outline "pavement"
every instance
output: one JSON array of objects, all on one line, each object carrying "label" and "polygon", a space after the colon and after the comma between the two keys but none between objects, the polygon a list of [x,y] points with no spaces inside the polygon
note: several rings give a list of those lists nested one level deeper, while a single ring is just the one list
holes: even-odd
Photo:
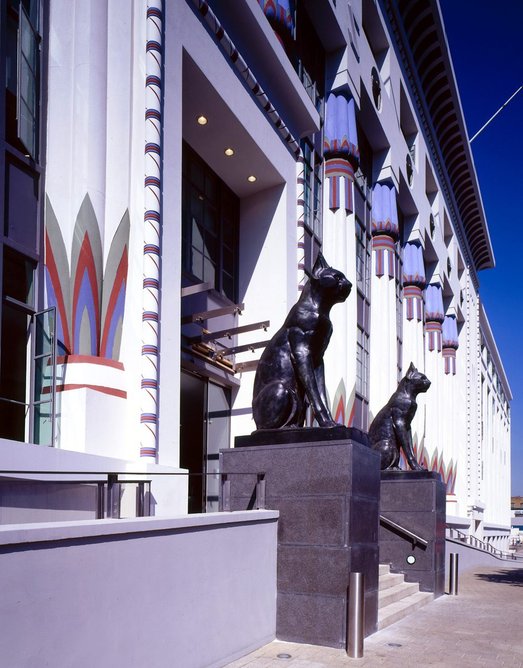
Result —
[{"label": "pavement", "polygon": [[386,666],[390,668],[410,668],[416,666],[432,666],[444,668],[471,668],[476,666],[523,668],[523,562],[502,562],[496,567],[479,567],[460,574],[458,596],[452,596],[445,594],[407,617],[365,639],[363,659],[352,659],[342,650],[324,647],[275,641],[230,664],[225,668],[337,668]]}]

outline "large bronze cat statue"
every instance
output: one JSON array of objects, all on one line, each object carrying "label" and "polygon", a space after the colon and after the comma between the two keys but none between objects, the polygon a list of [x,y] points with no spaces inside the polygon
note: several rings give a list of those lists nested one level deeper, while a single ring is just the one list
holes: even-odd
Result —
[{"label": "large bronze cat statue", "polygon": [[253,414],[257,429],[276,429],[292,427],[303,427],[307,406],[311,406],[315,418],[320,427],[337,427],[328,408],[325,389],[323,357],[332,333],[332,324],[329,318],[331,307],[346,300],[351,290],[351,284],[341,272],[329,266],[320,253],[314,266],[311,278],[305,286],[298,301],[291,309],[282,327],[278,330],[265,349],[258,364],[254,383],[253,400]]},{"label": "large bronze cat statue", "polygon": [[399,470],[400,451],[402,450],[410,468],[414,470],[427,470],[416,461],[414,453],[412,440],[411,423],[417,408],[416,397],[419,393],[427,391],[431,384],[427,377],[416,369],[411,362],[407,372],[388,402],[378,413],[371,424],[368,434],[371,448],[379,452],[381,456],[381,470]]}]

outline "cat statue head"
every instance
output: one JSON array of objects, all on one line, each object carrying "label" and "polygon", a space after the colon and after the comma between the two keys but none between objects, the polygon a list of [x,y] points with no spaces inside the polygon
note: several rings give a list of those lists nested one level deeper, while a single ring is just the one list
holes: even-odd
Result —
[{"label": "cat statue head", "polygon": [[407,387],[414,396],[420,393],[426,392],[429,388],[431,384],[430,380],[422,373],[417,370],[412,362],[411,362],[404,379]]},{"label": "cat statue head", "polygon": [[345,301],[351,292],[352,285],[342,272],[329,266],[320,251],[313,268],[310,282],[312,291],[321,294],[322,302],[330,306],[336,303],[341,303]]}]

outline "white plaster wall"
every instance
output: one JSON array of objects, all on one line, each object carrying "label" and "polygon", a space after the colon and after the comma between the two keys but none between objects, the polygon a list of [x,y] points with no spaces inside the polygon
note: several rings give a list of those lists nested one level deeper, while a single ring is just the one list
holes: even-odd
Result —
[{"label": "white plaster wall", "polygon": [[274,639],[276,615],[276,571],[277,511],[251,511],[239,513],[196,515],[176,519],[106,520],[0,528],[0,583],[2,588],[0,649],[3,665],[28,668],[38,665],[70,666],[89,668],[94,665],[170,668],[174,665],[190,668],[220,666],[242,656]]}]

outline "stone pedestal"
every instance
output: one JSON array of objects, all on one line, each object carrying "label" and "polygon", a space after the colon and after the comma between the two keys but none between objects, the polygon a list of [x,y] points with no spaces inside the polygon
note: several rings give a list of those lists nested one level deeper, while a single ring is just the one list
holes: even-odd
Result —
[{"label": "stone pedestal", "polygon": [[[346,439],[270,444],[271,434],[255,434],[256,445],[249,445],[249,437],[241,437],[241,447],[221,451],[221,472],[229,474],[231,511],[253,507],[257,473],[265,473],[265,508],[280,510],[278,538],[278,566],[277,635],[278,639],[343,648],[346,641],[346,595],[350,571],[363,572],[365,580],[365,634],[369,635],[377,630],[379,488],[380,484],[379,455],[354,439],[359,433],[345,429]],[[305,438],[312,436],[310,430],[295,430],[307,432]],[[316,438],[325,430],[319,429]]]},{"label": "stone pedestal", "polygon": [[429,543],[426,547],[415,544],[399,532],[381,525],[379,532],[379,550],[380,564],[390,563],[392,572],[403,573],[407,582],[418,582],[422,591],[433,592],[436,597],[444,593],[445,581],[445,558],[446,488],[437,472],[397,471],[382,471],[381,476],[380,514],[412,532]]}]

